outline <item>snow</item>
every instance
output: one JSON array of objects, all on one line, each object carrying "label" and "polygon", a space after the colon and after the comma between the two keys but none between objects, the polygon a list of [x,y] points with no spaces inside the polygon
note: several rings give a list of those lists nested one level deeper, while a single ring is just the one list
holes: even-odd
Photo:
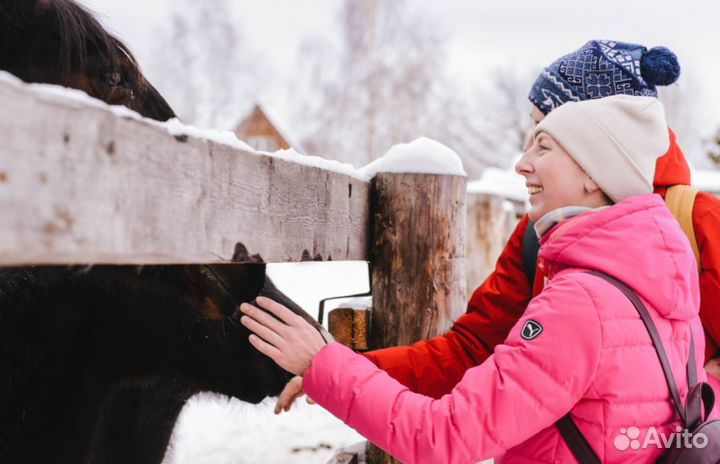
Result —
[{"label": "snow", "polygon": [[274,399],[267,399],[259,405],[253,405],[207,393],[194,396],[182,411],[172,437],[163,464],[303,464],[314,463],[323,464],[329,461],[337,450],[365,440],[361,436],[319,406],[307,404],[306,399],[299,399],[289,412],[274,416]]},{"label": "snow", "polygon": [[300,164],[317,167],[323,169],[347,175],[363,181],[368,181],[370,180],[361,174],[350,164],[324,158],[317,156],[310,156],[301,154],[292,149],[281,150],[271,153],[265,153],[268,155],[294,162]]},{"label": "snow", "polygon": [[19,86],[22,82],[23,81],[12,74],[6,71],[0,70],[0,82],[3,82],[8,84],[15,85]]},{"label": "snow", "polygon": [[369,309],[372,305],[372,299],[371,295],[366,297],[360,297],[344,300],[339,300],[336,306],[340,307],[358,310],[365,310]]},{"label": "snow", "polygon": [[185,125],[178,118],[173,118],[162,124],[169,133],[174,136],[185,135],[196,138],[213,141],[219,144],[225,145],[245,151],[256,153],[254,149],[244,142],[237,138],[237,137],[232,131],[223,131],[211,129],[202,129],[189,125]]},{"label": "snow", "polygon": [[344,447],[340,449],[333,455],[333,459],[342,454],[346,453],[352,455],[357,455],[357,460],[358,464],[367,464],[366,457],[367,441],[363,441],[355,444]]},{"label": "snow", "polygon": [[254,155],[272,156],[300,164],[317,167],[323,169],[348,175],[361,180],[369,180],[360,174],[351,165],[319,157],[302,155],[291,149],[278,151],[274,153],[256,151],[236,136],[233,132],[199,128],[185,124],[176,118],[163,123],[142,116],[138,113],[124,106],[109,105],[102,101],[89,96],[83,91],[50,84],[29,84],[25,83],[13,75],[4,71],[0,71],[0,82],[17,88],[21,88],[29,92],[43,101],[60,104],[74,108],[91,107],[108,111],[119,117],[137,120],[163,128],[173,136],[184,135],[232,147]]},{"label": "snow", "polygon": [[442,174],[466,176],[460,157],[451,149],[437,141],[425,137],[421,137],[409,143],[394,145],[383,157],[372,162],[359,170],[366,179],[370,179],[380,172]]},{"label": "snow", "polygon": [[506,213],[517,213],[517,209],[515,205],[510,201],[505,200],[502,204],[502,211]]},{"label": "snow", "polygon": [[358,170],[349,164],[314,156],[307,156],[299,153],[292,149],[280,150],[273,153],[257,151],[238,138],[233,132],[199,128],[184,124],[176,118],[163,123],[142,116],[136,112],[123,106],[109,105],[102,101],[91,97],[82,91],[49,84],[27,84],[9,73],[0,70],[0,82],[18,88],[23,88],[43,100],[76,108],[89,107],[102,109],[112,113],[119,117],[137,120],[163,128],[172,136],[185,135],[191,137],[210,141],[235,148],[254,155],[271,156],[293,162],[347,175],[363,181],[369,181],[379,172],[444,174],[466,176],[461,160],[455,152],[437,141],[427,138],[419,138],[409,143],[395,145],[381,158]]},{"label": "snow", "polygon": [[511,169],[504,170],[492,167],[488,167],[483,172],[480,179],[475,181],[469,182],[467,188],[468,193],[495,195],[511,200],[519,202],[524,202],[528,200],[527,189],[524,178]]}]

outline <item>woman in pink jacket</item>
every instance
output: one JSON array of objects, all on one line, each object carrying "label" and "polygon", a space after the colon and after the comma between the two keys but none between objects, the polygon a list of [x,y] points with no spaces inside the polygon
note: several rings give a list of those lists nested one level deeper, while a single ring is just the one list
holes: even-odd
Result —
[{"label": "woman in pink jacket", "polygon": [[[586,271],[600,271],[625,283],[644,301],[659,333],[684,402],[688,389],[685,371],[693,334],[697,367],[703,365],[703,330],[698,316],[699,294],[696,265],[688,241],[660,196],[651,193],[655,162],[669,147],[668,131],[661,104],[655,98],[617,96],[562,105],[547,116],[536,128],[534,142],[516,166],[531,191],[531,216],[541,239],[540,259],[550,278],[542,293],[533,299],[521,319],[486,362],[469,370],[451,393],[437,400],[411,392],[363,357],[336,343],[326,344],[313,327],[277,303],[264,298],[257,302],[280,320],[250,305],[242,305],[243,322],[253,333],[251,343],[286,369],[303,377],[303,387],[308,396],[389,453],[406,463],[472,463],[492,457],[503,463],[576,463],[554,424],[568,412],[602,463],[651,463],[666,451],[659,444],[680,426],[657,355],[647,331],[631,302],[608,282]],[[704,370],[698,369],[698,380],[705,381]]]}]

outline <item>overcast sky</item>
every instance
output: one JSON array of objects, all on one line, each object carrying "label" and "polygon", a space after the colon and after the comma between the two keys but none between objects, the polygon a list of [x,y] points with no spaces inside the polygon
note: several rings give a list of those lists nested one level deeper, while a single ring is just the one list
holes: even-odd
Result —
[{"label": "overcast sky", "polygon": [[[575,0],[519,0],[497,1],[465,0],[407,0],[410,7],[432,19],[448,37],[448,72],[466,81],[480,82],[487,71],[502,65],[533,66],[539,69],[591,39],[608,39],[639,43],[649,47],[663,45],[677,53],[684,71],[677,85],[684,86],[686,81],[700,86],[704,96],[704,104],[697,109],[701,123],[710,128],[720,124],[720,85],[717,78],[720,72],[720,3],[716,0],[609,0],[601,2],[586,2]],[[297,53],[297,46],[303,38],[313,35],[329,40],[338,40],[337,16],[340,0],[235,0],[235,4],[240,29],[247,40],[254,44],[278,74],[290,76]],[[100,15],[105,24],[127,42],[143,64],[151,58],[153,35],[168,17],[170,0],[80,0]],[[282,103],[273,111],[284,119]]]}]

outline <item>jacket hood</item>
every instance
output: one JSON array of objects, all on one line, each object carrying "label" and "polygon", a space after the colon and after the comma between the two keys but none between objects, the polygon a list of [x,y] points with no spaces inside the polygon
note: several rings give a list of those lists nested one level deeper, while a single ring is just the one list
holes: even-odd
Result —
[{"label": "jacket hood", "polygon": [[568,267],[596,270],[610,275],[625,283],[661,314],[670,319],[689,319],[697,315],[699,306],[699,292],[697,266],[687,238],[659,195],[648,194],[633,197],[609,207],[580,215],[562,222],[545,235],[541,241],[540,255],[552,276]]},{"label": "jacket hood", "polygon": [[673,131],[668,129],[669,133],[670,143],[669,148],[666,154],[657,159],[653,184],[656,191],[674,185],[691,185],[691,175],[689,167],[681,150],[677,144],[675,135]]}]

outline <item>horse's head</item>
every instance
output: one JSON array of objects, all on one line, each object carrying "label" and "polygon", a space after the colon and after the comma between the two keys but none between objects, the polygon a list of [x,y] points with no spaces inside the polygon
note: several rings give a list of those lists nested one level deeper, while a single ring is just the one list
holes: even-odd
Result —
[{"label": "horse's head", "polygon": [[1,0],[0,5],[0,69],[8,71],[27,82],[48,83],[79,89],[110,104],[124,105],[147,117],[162,121],[175,117],[174,112],[153,86],[144,78],[131,52],[118,38],[107,32],[90,12],[71,0]]},{"label": "horse's head", "polygon": [[[246,391],[243,400],[251,402],[259,402],[266,396],[274,396],[278,394],[293,375],[275,364],[271,359],[255,350],[247,341],[250,332],[239,323],[240,314],[238,304],[245,302],[253,302],[257,296],[264,296],[279,302],[311,324],[327,338],[329,335],[319,323],[296,303],[278,289],[266,274],[266,266],[260,255],[250,255],[243,243],[237,243],[232,260],[236,264],[226,264],[188,267],[189,272],[194,273],[196,277],[188,279],[203,287],[201,293],[206,296],[204,313],[214,312],[228,316],[228,320],[241,335],[242,350],[248,350],[245,357],[246,367],[257,374],[250,390],[255,389],[253,393]],[[208,299],[208,294],[213,296]]]},{"label": "horse's head", "polygon": [[[227,387],[217,389],[223,391],[232,391],[233,395],[245,401],[256,403],[266,397],[278,395],[292,375],[275,364],[272,360],[255,349],[247,342],[250,332],[239,323],[240,313],[237,307],[243,302],[252,302],[260,295],[268,297],[284,305],[305,319],[322,332],[322,327],[298,305],[280,291],[266,275],[266,266],[259,255],[250,255],[242,244],[238,244],[232,259],[233,263],[202,265],[147,266],[140,271],[157,286],[170,286],[179,289],[190,301],[194,301],[198,311],[208,318],[224,324],[223,344],[227,343],[237,360],[235,366],[228,366],[227,374],[232,380],[226,383]],[[218,377],[218,382],[224,381]]]},{"label": "horse's head", "polygon": [[260,401],[267,396],[277,396],[293,375],[284,370],[249,344],[248,338],[250,333],[239,321],[241,314],[237,306],[244,302],[254,302],[255,298],[260,295],[268,297],[282,304],[305,319],[322,332],[322,327],[297,304],[275,287],[271,279],[265,275],[265,264],[253,256],[248,260],[243,260],[245,264],[221,264],[184,266],[185,279],[190,285],[191,291],[202,304],[202,312],[211,319],[224,320],[227,325],[228,340],[239,359],[237,377],[233,384],[236,389],[235,396],[245,401],[255,403]]}]

